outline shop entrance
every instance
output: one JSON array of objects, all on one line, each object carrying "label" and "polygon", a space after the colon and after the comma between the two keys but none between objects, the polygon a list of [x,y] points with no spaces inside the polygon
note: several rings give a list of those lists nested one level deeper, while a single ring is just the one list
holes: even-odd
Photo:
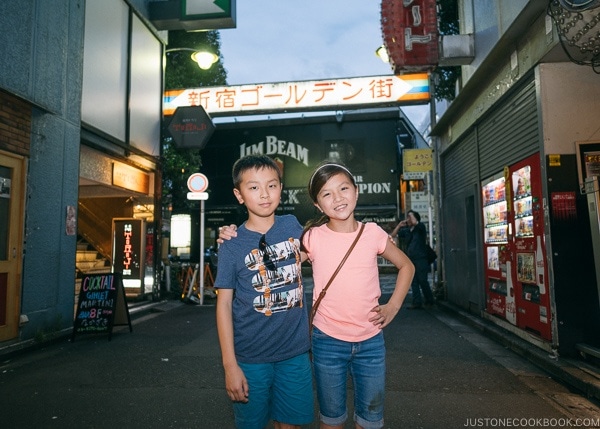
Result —
[{"label": "shop entrance", "polygon": [[20,269],[22,265],[22,221],[23,217],[24,159],[4,152],[0,151],[0,341],[8,340],[16,337],[18,332],[21,288]]}]

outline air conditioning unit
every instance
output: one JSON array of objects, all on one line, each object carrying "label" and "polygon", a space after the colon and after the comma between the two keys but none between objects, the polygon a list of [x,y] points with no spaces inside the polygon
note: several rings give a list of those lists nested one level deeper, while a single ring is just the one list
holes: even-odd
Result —
[{"label": "air conditioning unit", "polygon": [[450,35],[442,36],[440,40],[439,57],[438,66],[453,66],[468,65],[473,61],[475,53],[474,50],[474,34],[460,34],[458,35]]}]

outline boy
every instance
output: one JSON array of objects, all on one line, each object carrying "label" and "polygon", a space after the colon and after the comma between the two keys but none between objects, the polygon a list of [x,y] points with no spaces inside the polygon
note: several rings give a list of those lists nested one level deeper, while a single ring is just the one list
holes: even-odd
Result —
[{"label": "boy", "polygon": [[310,346],[308,322],[301,279],[299,239],[303,229],[293,215],[275,216],[275,211],[280,202],[282,188],[281,173],[276,163],[267,156],[250,155],[237,160],[232,169],[235,198],[248,209],[248,218],[237,230],[237,239],[225,242],[220,246],[218,269],[215,287],[219,289],[217,303],[217,328],[222,355],[227,393],[233,402],[236,427],[263,429],[272,418],[276,429],[298,428],[313,421],[313,402],[312,375],[308,352]]}]

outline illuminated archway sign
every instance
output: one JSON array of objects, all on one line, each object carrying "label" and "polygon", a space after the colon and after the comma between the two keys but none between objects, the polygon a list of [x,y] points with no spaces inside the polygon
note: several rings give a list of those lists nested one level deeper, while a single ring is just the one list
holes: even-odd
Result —
[{"label": "illuminated archway sign", "polygon": [[422,104],[428,103],[430,99],[428,73],[413,73],[409,74],[294,82],[268,83],[236,86],[192,88],[166,91],[163,100],[163,111],[165,115],[172,115],[187,106],[199,106],[212,116],[230,116],[248,114],[279,113],[299,111],[320,111]]}]

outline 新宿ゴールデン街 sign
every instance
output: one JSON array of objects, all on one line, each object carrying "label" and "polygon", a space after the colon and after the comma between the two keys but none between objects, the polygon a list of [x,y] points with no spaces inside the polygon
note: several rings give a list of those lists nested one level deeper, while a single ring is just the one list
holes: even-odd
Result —
[{"label": "\u65b0\u5bbf\u30b4\u30fc\u30eb\u30c7\u30f3\u8857 sign", "polygon": [[235,86],[193,88],[165,91],[163,109],[165,115],[172,115],[179,106],[201,106],[212,116],[220,116],[278,111],[334,110],[340,108],[350,108],[405,104],[423,104],[428,102],[430,97],[428,75],[423,73],[311,81],[269,83]]}]

